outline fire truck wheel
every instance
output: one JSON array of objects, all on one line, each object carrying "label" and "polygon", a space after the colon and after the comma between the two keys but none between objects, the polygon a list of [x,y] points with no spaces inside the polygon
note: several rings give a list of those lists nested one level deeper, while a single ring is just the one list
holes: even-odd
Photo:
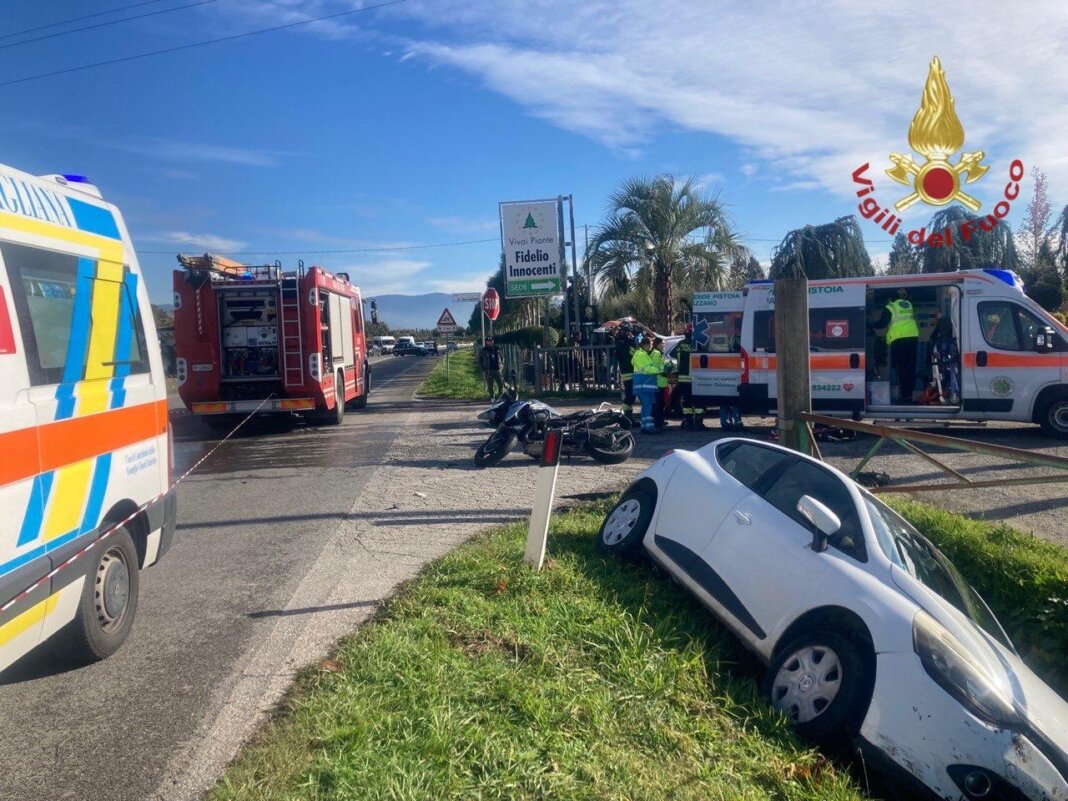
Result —
[{"label": "fire truck wheel", "polygon": [[344,418],[345,408],[344,389],[344,376],[340,370],[335,378],[335,409],[327,411],[327,422],[332,425],[340,425]]},{"label": "fire truck wheel", "polygon": [[366,363],[363,368],[363,392],[356,398],[351,401],[350,408],[357,410],[365,408],[367,404],[370,390],[370,373]]}]

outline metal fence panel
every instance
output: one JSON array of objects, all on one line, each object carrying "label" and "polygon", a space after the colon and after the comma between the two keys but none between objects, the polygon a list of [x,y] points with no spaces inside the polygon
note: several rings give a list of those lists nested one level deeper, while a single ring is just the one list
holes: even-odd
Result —
[{"label": "metal fence panel", "polygon": [[621,388],[615,350],[612,345],[596,345],[549,348],[536,348],[533,353],[535,392],[557,392],[564,393],[591,390],[617,391]]}]

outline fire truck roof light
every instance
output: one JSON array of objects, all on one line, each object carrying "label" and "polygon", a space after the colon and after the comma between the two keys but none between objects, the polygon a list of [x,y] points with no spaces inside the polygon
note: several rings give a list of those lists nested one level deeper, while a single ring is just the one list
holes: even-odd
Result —
[{"label": "fire truck roof light", "polygon": [[87,184],[92,183],[85,176],[76,174],[63,174],[62,177],[67,181],[71,183],[82,183]]}]

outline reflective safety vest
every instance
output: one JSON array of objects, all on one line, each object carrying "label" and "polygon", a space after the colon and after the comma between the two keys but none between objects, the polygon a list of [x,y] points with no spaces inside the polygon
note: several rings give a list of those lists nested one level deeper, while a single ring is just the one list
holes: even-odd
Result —
[{"label": "reflective safety vest", "polygon": [[653,362],[653,353],[647,353],[642,349],[637,349],[632,357],[632,364],[634,373],[633,380],[633,388],[636,393],[642,390],[656,390],[656,381],[659,370],[658,366]]},{"label": "reflective safety vest", "polygon": [[908,300],[896,300],[887,304],[886,308],[890,312],[891,321],[886,333],[886,341],[888,346],[898,339],[907,338],[917,338],[919,334],[918,326],[916,322],[913,305]]},{"label": "reflective safety vest", "polygon": [[658,388],[664,388],[668,386],[668,379],[664,372],[666,361],[662,352],[654,348],[650,355],[652,363],[658,369],[656,382]]},{"label": "reflective safety vest", "polygon": [[693,348],[691,342],[684,340],[677,345],[675,350],[676,358],[678,381],[680,383],[690,383],[692,379],[690,373],[690,358]]}]

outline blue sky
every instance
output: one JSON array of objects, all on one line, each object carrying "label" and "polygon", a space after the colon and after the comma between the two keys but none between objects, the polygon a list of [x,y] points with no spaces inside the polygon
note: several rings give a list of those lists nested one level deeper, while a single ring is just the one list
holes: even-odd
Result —
[{"label": "blue sky", "polygon": [[[0,87],[0,162],[34,173],[81,172],[92,178],[126,215],[154,300],[168,300],[174,252],[258,251],[246,260],[298,259],[351,273],[367,293],[475,290],[497,262],[496,242],[428,249],[410,246],[497,238],[497,202],[574,193],[577,225],[601,221],[607,194],[628,176],[666,172],[697,176],[727,202],[736,225],[761,260],[791,227],[830,220],[855,208],[849,172],[871,160],[879,197],[889,204],[905,193],[881,176],[889,151],[908,152],[906,134],[933,54],[941,56],[967,136],[965,150],[984,148],[992,171],[973,191],[990,210],[1014,156],[1047,171],[1056,207],[1068,201],[1066,11],[1063,3],[1030,3],[1026,14],[997,3],[970,3],[966,25],[957,11],[930,20],[928,4],[907,2],[872,11],[857,3],[805,3],[615,2],[410,0],[397,6],[182,52]],[[7,38],[3,34],[129,4],[134,0],[7,0],[0,36],[0,82],[359,7],[348,0],[215,0],[196,7],[18,46],[11,44],[67,27]],[[85,25],[188,4],[196,0],[166,0],[77,24]],[[885,258],[887,235],[866,224],[871,254]],[[918,226],[932,210],[918,207],[905,221]]]}]

